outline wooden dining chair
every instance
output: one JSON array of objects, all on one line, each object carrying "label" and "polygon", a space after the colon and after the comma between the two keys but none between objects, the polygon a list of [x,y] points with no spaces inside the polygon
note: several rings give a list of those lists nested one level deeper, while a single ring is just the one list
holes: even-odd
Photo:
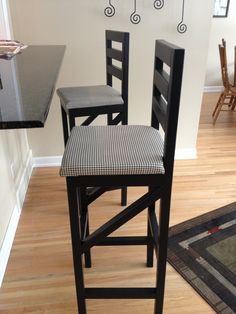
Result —
[{"label": "wooden dining chair", "polygon": [[[66,177],[71,231],[74,268],[78,308],[78,314],[86,314],[86,299],[155,299],[154,314],[161,314],[163,310],[164,290],[165,282],[168,236],[173,170],[178,119],[182,79],[184,55],[184,50],[163,40],[157,40],[155,48],[151,122],[151,126],[141,125],[97,126],[77,126],[73,128],[65,149],[59,175]],[[121,287],[116,288],[84,287],[82,256],[94,246],[117,246],[144,245],[147,249],[146,263],[148,267],[153,267],[153,254],[155,249],[157,261],[156,285],[152,287],[131,287],[127,288]],[[97,186],[101,187],[114,186],[125,186],[148,186],[148,191],[142,196],[90,234],[86,235],[86,226],[89,220],[89,212],[87,203],[86,188],[90,186]],[[147,228],[145,236],[109,236],[116,230],[147,208]],[[156,216],[155,205],[156,200],[160,200],[159,221]],[[165,133],[160,132],[159,127]]]},{"label": "wooden dining chair", "polygon": [[236,45],[234,48],[234,86],[236,86]]},{"label": "wooden dining chair", "polygon": [[[63,87],[58,89],[57,93],[60,99],[64,140],[64,144],[66,145],[71,129],[75,126],[77,117],[88,117],[80,124],[84,126],[90,125],[99,115],[107,115],[107,122],[109,125],[126,124],[128,123],[128,87],[129,65],[129,33],[109,30],[105,30],[106,56],[106,85],[85,86]],[[91,188],[87,189],[88,196],[90,201],[94,201],[106,191],[114,189],[112,186],[108,188]],[[124,207],[127,202],[127,187],[122,187],[121,203]],[[116,78],[120,83],[120,90],[113,87]]]},{"label": "wooden dining chair", "polygon": [[222,44],[219,44],[219,53],[220,57],[221,73],[224,90],[221,93],[216,105],[212,114],[213,118],[213,123],[215,124],[220,112],[223,111],[234,111],[236,103],[236,87],[230,83],[229,79],[227,62],[226,43],[224,39],[222,39]]}]

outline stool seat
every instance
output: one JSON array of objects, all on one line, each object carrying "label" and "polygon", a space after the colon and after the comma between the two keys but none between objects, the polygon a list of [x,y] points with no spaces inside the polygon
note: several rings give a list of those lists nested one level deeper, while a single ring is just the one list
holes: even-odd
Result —
[{"label": "stool seat", "polygon": [[108,85],[97,85],[93,86],[86,86],[70,87],[58,88],[57,93],[61,99],[61,103],[64,109],[67,111],[71,109],[86,108],[115,105],[123,105],[124,103],[121,94],[117,90],[112,87]]},{"label": "stool seat", "polygon": [[150,126],[134,125],[125,125],[121,126],[79,126],[73,128],[65,149],[61,166],[60,176],[82,176],[105,175],[125,175],[158,174],[165,174],[163,163],[163,140],[158,130]]}]

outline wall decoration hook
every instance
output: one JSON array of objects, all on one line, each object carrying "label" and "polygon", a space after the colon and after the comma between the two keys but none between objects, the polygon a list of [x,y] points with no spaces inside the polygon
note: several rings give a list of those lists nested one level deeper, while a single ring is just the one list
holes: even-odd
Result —
[{"label": "wall decoration hook", "polygon": [[141,19],[141,16],[135,12],[137,12],[137,5],[136,0],[134,0],[134,10],[132,14],[130,16],[130,20],[133,24],[137,24],[140,23]]},{"label": "wall decoration hook", "polygon": [[181,21],[177,26],[177,31],[182,34],[186,32],[187,30],[187,26],[184,22],[183,24],[184,17],[185,1],[186,0],[183,0],[182,7],[182,17]]},{"label": "wall decoration hook", "polygon": [[114,6],[112,5],[111,0],[109,0],[109,5],[104,9],[104,13],[107,17],[111,17],[114,16],[116,11]]},{"label": "wall decoration hook", "polygon": [[164,5],[164,0],[155,0],[153,4],[155,9],[162,9],[162,8]]},{"label": "wall decoration hook", "polygon": [[[177,26],[177,31],[181,34],[185,33],[187,30],[187,26],[184,22],[185,6],[185,0],[182,0],[182,14],[180,23]],[[134,11],[131,13],[130,18],[131,23],[135,24],[139,24],[141,20],[141,18],[140,14],[137,13],[137,0],[134,0]],[[115,7],[112,3],[112,0],[108,0],[108,6],[104,9],[104,13],[107,17],[111,17],[115,15],[116,11]],[[154,0],[153,4],[154,8],[158,10],[162,9],[165,4],[165,0]]]}]

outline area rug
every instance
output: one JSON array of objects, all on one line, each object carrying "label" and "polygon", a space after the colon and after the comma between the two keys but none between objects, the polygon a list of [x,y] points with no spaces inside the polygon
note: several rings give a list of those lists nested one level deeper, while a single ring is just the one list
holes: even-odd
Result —
[{"label": "area rug", "polygon": [[170,228],[169,237],[168,261],[212,307],[217,313],[226,314],[236,314],[236,202],[228,205],[200,216],[177,225]]}]

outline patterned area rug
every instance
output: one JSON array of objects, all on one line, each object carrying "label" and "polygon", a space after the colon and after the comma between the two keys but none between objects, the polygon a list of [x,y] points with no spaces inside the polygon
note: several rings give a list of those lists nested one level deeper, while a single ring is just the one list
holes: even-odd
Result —
[{"label": "patterned area rug", "polygon": [[169,238],[168,261],[212,307],[217,313],[226,314],[236,314],[236,202],[195,218],[177,225],[170,228]]}]

